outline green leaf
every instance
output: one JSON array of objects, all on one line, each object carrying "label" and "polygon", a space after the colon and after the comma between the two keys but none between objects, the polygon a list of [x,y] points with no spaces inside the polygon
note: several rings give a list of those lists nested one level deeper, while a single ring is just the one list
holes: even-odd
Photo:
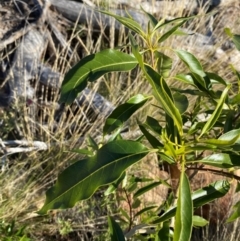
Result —
[{"label": "green leaf", "polygon": [[93,139],[89,134],[87,138],[88,145],[92,148],[93,148],[93,150],[97,151],[99,149],[98,145],[94,139]]},{"label": "green leaf", "polygon": [[142,28],[134,19],[120,16],[118,15],[116,15],[107,11],[99,10],[98,11],[102,13],[113,17],[125,26],[130,29],[136,33],[137,33],[142,36],[146,35],[145,34],[143,30],[142,29]]},{"label": "green leaf", "polygon": [[206,75],[210,78],[211,82],[219,83],[225,86],[226,86],[230,83],[228,83],[222,78],[215,73],[207,72],[206,71]]},{"label": "green leaf", "polygon": [[118,106],[108,117],[103,128],[103,134],[109,134],[115,130],[121,127],[122,127],[123,123],[128,120],[131,116],[145,104],[151,97],[138,94],[138,95],[131,97],[127,102],[123,104]]},{"label": "green leaf", "polygon": [[169,221],[164,221],[166,222],[163,222],[162,228],[157,232],[159,233],[156,233],[155,241],[168,241],[172,240],[170,238],[170,233],[169,235],[170,229]]},{"label": "green leaf", "polygon": [[[224,180],[225,181],[217,181],[213,183],[194,192],[191,197],[193,202],[193,207],[196,208],[200,207],[218,198],[222,197],[227,194],[227,193],[230,189],[230,184],[229,182]],[[166,221],[167,220],[168,220],[174,216],[176,212],[177,207],[172,207],[163,214],[163,215],[156,219],[151,223],[156,224]]]},{"label": "green leaf", "polygon": [[228,141],[230,145],[234,144],[236,141],[240,139],[240,129],[236,129],[225,133],[218,138],[218,140],[227,141]]},{"label": "green leaf", "polygon": [[227,223],[232,222],[239,218],[240,216],[240,201],[239,201],[234,205],[233,210],[235,210],[227,220]]},{"label": "green leaf", "polygon": [[142,7],[143,6],[139,6],[141,7],[141,9],[149,19],[153,27],[155,27],[157,25],[158,21],[153,15],[145,11]]},{"label": "green leaf", "polygon": [[236,155],[231,155],[223,153],[218,153],[202,158],[204,159],[193,161],[193,163],[201,163],[203,164],[212,166],[222,168],[228,168],[240,166],[240,156]]},{"label": "green leaf", "polygon": [[129,35],[131,43],[133,53],[136,58],[148,81],[151,84],[154,91],[156,95],[156,97],[159,101],[167,114],[174,120],[174,124],[176,125],[178,130],[181,135],[182,133],[182,121],[181,116],[178,110],[175,106],[171,92],[168,86],[162,77],[153,69],[148,65],[144,63],[137,44],[135,40],[132,35]]},{"label": "green leaf", "polygon": [[122,230],[119,225],[112,217],[108,216],[108,222],[110,233],[111,241],[125,241],[125,238]]},{"label": "green leaf", "polygon": [[222,93],[222,94],[213,113],[204,126],[198,138],[199,138],[214,126],[218,119],[221,114],[225,100],[227,96],[228,92],[231,87],[231,85],[228,85],[224,90]]},{"label": "green leaf", "polygon": [[193,218],[193,226],[196,227],[202,227],[206,226],[209,222],[205,219],[199,216],[194,215]]},{"label": "green leaf", "polygon": [[231,38],[233,37],[233,33],[232,35],[230,28],[224,28],[225,33]]},{"label": "green leaf", "polygon": [[153,209],[157,208],[159,206],[150,206],[142,209],[133,216],[135,217],[140,216],[142,214]]},{"label": "green leaf", "polygon": [[172,35],[173,35],[176,30],[184,24],[187,20],[184,20],[174,26],[159,38],[158,41],[159,43],[163,42],[167,39]]},{"label": "green leaf", "polygon": [[164,78],[169,77],[172,66],[172,59],[166,55],[158,51],[156,51],[154,52],[156,59],[157,57],[157,68],[160,75],[164,77]]},{"label": "green leaf", "polygon": [[137,62],[135,58],[128,54],[111,49],[107,49],[94,54],[92,54],[86,57],[81,60],[72,68],[68,72],[65,76],[62,84],[60,101],[67,104],[71,104],[82,90],[87,86],[87,81],[94,81],[103,75],[109,72],[118,71],[128,71],[132,69],[136,66]]},{"label": "green leaf", "polygon": [[240,93],[237,94],[233,97],[230,99],[230,104],[234,105],[237,104],[239,105],[240,103]]},{"label": "green leaf", "polygon": [[188,100],[186,96],[178,92],[175,92],[173,95],[175,105],[179,111],[181,115],[182,114],[185,113],[187,111],[189,104]]},{"label": "green leaf", "polygon": [[131,204],[133,209],[135,209],[139,207],[141,203],[141,201],[137,198],[135,199],[134,200],[132,204]]},{"label": "green leaf", "polygon": [[85,149],[81,149],[71,150],[71,152],[72,152],[85,155],[90,156],[94,154],[93,151],[91,151],[87,149],[83,148]]},{"label": "green leaf", "polygon": [[176,107],[170,90],[164,79],[154,70],[148,65],[144,64],[144,70],[146,77],[151,85],[152,85],[156,98],[157,98],[167,114],[172,118],[180,134],[181,132],[182,134],[182,120],[181,115],[179,111]]},{"label": "green leaf", "polygon": [[164,21],[159,21],[159,22],[155,27],[153,31],[156,31],[158,29],[171,24],[176,23],[180,21],[180,22],[189,20],[197,17],[195,16],[191,16],[189,17],[183,17],[175,18],[171,20],[166,20],[163,22]]},{"label": "green leaf", "polygon": [[94,157],[93,157],[78,161],[64,170],[59,176],[55,185],[46,192],[46,200],[44,205],[38,213],[40,214],[44,214],[51,209],[60,209],[73,207],[77,201],[87,199],[92,196],[97,189],[102,186],[113,182],[117,180],[128,167],[140,160],[149,153],[150,150],[140,143],[132,141],[120,140],[110,142],[99,149]]},{"label": "green leaf", "polygon": [[152,189],[160,185],[161,184],[163,183],[160,181],[158,182],[154,182],[147,185],[139,189],[134,193],[133,197],[136,198],[142,195]]},{"label": "green leaf", "polygon": [[139,125],[139,127],[141,131],[144,135],[153,148],[156,148],[163,147],[163,144],[154,136],[149,132],[148,131],[143,125]]},{"label": "green leaf", "polygon": [[238,51],[240,51],[240,35],[234,34],[232,39]]},{"label": "green leaf", "polygon": [[174,230],[174,234],[173,241],[186,241],[190,240],[191,237],[192,227],[193,205],[191,197],[191,193],[190,186],[187,175],[183,171],[181,174],[180,181],[178,197],[176,214]]},{"label": "green leaf", "polygon": [[196,74],[202,77],[205,77],[206,75],[200,63],[196,57],[192,54],[186,51],[182,50],[175,50],[175,51],[180,59],[183,61],[190,70],[191,72]]},{"label": "green leaf", "polygon": [[156,119],[150,116],[147,116],[147,118],[144,124],[145,127],[147,127],[155,133],[155,134],[160,135],[162,131],[162,128],[159,123]]}]

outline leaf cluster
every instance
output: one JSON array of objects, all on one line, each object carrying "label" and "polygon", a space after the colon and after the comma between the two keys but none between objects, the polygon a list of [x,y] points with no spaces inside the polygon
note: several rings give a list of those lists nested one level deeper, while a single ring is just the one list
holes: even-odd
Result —
[{"label": "leaf cluster", "polygon": [[[46,214],[48,210],[73,207],[78,201],[90,198],[98,188],[108,185],[105,195],[115,192],[120,185],[123,189],[130,207],[130,215],[122,210],[122,215],[129,225],[126,231],[121,230],[119,223],[112,217],[108,218],[109,227],[111,240],[125,240],[138,235],[140,229],[154,226],[154,232],[148,235],[154,240],[162,240],[185,241],[190,240],[193,226],[202,227],[209,222],[203,218],[193,214],[195,209],[227,194],[230,188],[229,178],[239,178],[234,175],[233,170],[239,168],[240,132],[239,112],[240,96],[240,87],[236,90],[231,83],[214,73],[205,71],[197,57],[187,51],[168,48],[186,66],[186,72],[171,76],[174,59],[165,54],[162,47],[162,43],[173,35],[177,33],[178,29],[194,17],[177,18],[170,21],[163,19],[159,21],[152,15],[145,12],[149,19],[148,29],[144,30],[130,17],[121,17],[108,12],[102,11],[116,19],[130,30],[129,37],[132,53],[130,54],[112,49],[108,49],[85,57],[67,73],[63,82],[61,92],[61,101],[70,105],[80,92],[86,87],[88,82],[96,81],[100,76],[113,71],[129,71],[139,65],[146,82],[152,87],[152,94],[140,93],[132,97],[124,103],[119,105],[107,118],[103,127],[103,142],[98,143],[91,138],[87,149],[77,151],[86,154],[86,158],[75,162],[59,175],[56,184],[47,191],[45,203],[38,214]],[[134,214],[132,210],[139,208],[141,203],[140,196],[155,187],[161,185],[169,185],[167,180],[149,180],[141,189],[136,184],[145,180],[138,177],[127,178],[126,170],[133,164],[138,162],[150,153],[154,153],[157,157],[160,164],[174,165],[179,170],[179,188],[175,190],[169,195],[165,203],[160,206],[156,205],[144,207]],[[164,121],[158,119],[153,116],[146,116],[144,123],[138,123],[138,127],[142,134],[135,140],[125,140],[121,132],[126,122],[147,103],[156,108],[163,116]],[[199,169],[205,166],[216,167],[224,170],[222,180],[212,183],[207,186],[192,192],[187,170],[191,168]],[[225,32],[232,38],[238,50],[240,45],[239,36],[226,29]],[[173,87],[168,84],[168,78],[184,84],[185,89]],[[239,217],[239,204],[236,204],[236,210],[228,221],[232,221]],[[133,222],[137,216],[143,217],[144,222],[139,227]],[[139,45],[135,39],[134,33],[143,40],[144,45]],[[232,67],[239,84],[240,74]],[[174,218],[174,232],[170,228],[170,223]],[[175,191],[177,195],[177,201],[172,197]]]}]

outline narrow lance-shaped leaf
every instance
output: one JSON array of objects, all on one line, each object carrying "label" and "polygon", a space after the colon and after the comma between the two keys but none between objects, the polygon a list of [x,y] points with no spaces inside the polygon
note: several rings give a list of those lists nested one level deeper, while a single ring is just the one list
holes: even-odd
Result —
[{"label": "narrow lance-shaped leaf", "polygon": [[240,160],[238,155],[231,155],[224,153],[218,153],[202,158],[204,159],[194,161],[191,163],[201,163],[203,164],[212,166],[222,168],[228,168],[240,166]]},{"label": "narrow lance-shaped leaf", "polygon": [[192,16],[188,17],[183,17],[175,18],[171,20],[167,20],[163,21],[162,20],[158,22],[158,23],[155,27],[153,31],[156,31],[158,29],[171,24],[176,23],[180,21],[183,22],[181,21],[186,21],[197,17],[195,16]]},{"label": "narrow lance-shaped leaf", "polygon": [[153,15],[145,11],[142,7],[143,6],[139,6],[141,7],[141,9],[149,19],[151,23],[152,26],[155,27],[157,25],[158,21]]},{"label": "narrow lance-shaped leaf", "polygon": [[163,147],[163,144],[154,136],[146,129],[144,125],[139,125],[139,127],[141,131],[144,135],[153,148],[156,148]]},{"label": "narrow lance-shaped leaf", "polygon": [[144,127],[145,126],[152,130],[155,134],[160,135],[161,135],[162,129],[162,128],[159,123],[156,119],[150,116],[147,116],[146,122],[144,123]]},{"label": "narrow lance-shaped leaf", "polygon": [[102,13],[113,17],[121,23],[128,28],[132,30],[136,33],[141,34],[139,35],[143,36],[145,35],[144,31],[143,31],[141,26],[133,19],[132,18],[124,17],[117,15],[114,14],[107,11],[99,10],[98,11]]},{"label": "narrow lance-shaped leaf", "polygon": [[240,52],[240,35],[232,33],[230,29],[229,28],[225,28],[224,30],[227,35],[232,39],[238,51],[239,50]]},{"label": "narrow lance-shaped leaf", "polygon": [[198,88],[199,89],[208,94],[211,95],[211,90],[210,92],[211,87],[211,83],[209,78],[203,70],[203,69],[200,63],[196,57],[192,54],[186,51],[182,50],[178,50],[174,51],[176,52],[178,56],[185,64],[188,67],[191,72],[193,80],[195,84]]},{"label": "narrow lance-shaped leaf", "polygon": [[231,215],[227,220],[227,223],[232,222],[239,218],[240,216],[240,201],[239,201],[234,205],[233,209],[234,211]]},{"label": "narrow lance-shaped leaf", "polygon": [[182,50],[175,50],[175,51],[180,59],[185,63],[192,73],[195,73],[202,77],[205,77],[206,75],[200,63],[196,57],[192,54],[186,51]]},{"label": "narrow lance-shaped leaf", "polygon": [[208,120],[204,126],[198,138],[199,138],[214,126],[214,125],[217,121],[222,111],[225,100],[227,96],[228,92],[231,87],[231,85],[228,85],[224,90],[219,100],[218,99],[218,103],[216,107],[216,108],[213,113]]},{"label": "narrow lance-shaped leaf", "polygon": [[172,59],[166,55],[160,52],[156,51],[154,52],[156,59],[157,57],[157,66],[159,74],[163,76],[165,78],[169,76],[172,66]]},{"label": "narrow lance-shaped leaf", "polygon": [[181,116],[178,110],[175,106],[171,92],[168,86],[162,77],[153,69],[148,65],[144,63],[141,55],[139,52],[138,46],[135,40],[132,35],[129,35],[131,43],[133,53],[136,58],[148,81],[152,86],[157,98],[168,115],[174,120],[174,124],[175,124],[180,134],[182,134],[182,121]]},{"label": "narrow lance-shaped leaf", "polygon": [[39,214],[44,214],[51,209],[60,209],[73,207],[77,201],[87,199],[92,196],[99,187],[113,182],[118,179],[127,168],[140,160],[149,153],[150,150],[140,143],[134,141],[118,140],[108,143],[98,150],[95,156],[82,160],[76,162],[64,170],[59,176],[55,185],[46,192],[46,200],[44,205],[39,212]]},{"label": "narrow lance-shaped leaf", "polygon": [[62,84],[60,101],[70,105],[78,95],[87,85],[87,81],[95,81],[103,75],[109,72],[118,71],[128,71],[132,69],[136,66],[137,62],[135,58],[128,54],[118,51],[111,49],[107,49],[100,52],[88,56],[79,61],[74,67],[69,70],[64,79]]},{"label": "narrow lance-shaped leaf", "polygon": [[127,102],[123,104],[118,106],[110,115],[107,119],[103,128],[103,133],[105,134],[109,134],[115,130],[120,127],[122,127],[123,123],[126,121],[138,110],[151,98],[150,96],[146,96],[139,94],[138,95],[131,97]]},{"label": "narrow lance-shaped leaf", "polygon": [[[210,202],[225,195],[226,195],[230,188],[230,184],[229,182],[224,180],[225,181],[217,181],[213,183],[194,192],[191,197],[193,202],[193,207],[196,208],[201,207],[201,206]],[[152,223],[155,224],[163,222],[171,218],[175,215],[177,207],[173,207],[168,210],[160,217],[154,220]]]},{"label": "narrow lance-shaped leaf", "polygon": [[142,195],[152,189],[160,185],[161,184],[163,183],[160,181],[158,182],[154,182],[147,185],[139,189],[134,193],[133,197],[136,198]]},{"label": "narrow lance-shaped leaf", "polygon": [[191,193],[190,186],[188,179],[188,178],[184,172],[181,173],[180,182],[177,206],[175,222],[174,234],[173,241],[186,241],[190,240],[191,237],[192,227],[193,205],[191,197]]},{"label": "narrow lance-shaped leaf", "polygon": [[163,42],[168,38],[180,27],[187,21],[185,20],[182,21],[176,25],[174,26],[159,38],[158,41],[159,43]]},{"label": "narrow lance-shaped leaf", "polygon": [[187,97],[184,95],[178,92],[175,92],[173,96],[174,100],[174,102],[176,106],[180,113],[181,114],[183,114],[188,108],[189,103]]},{"label": "narrow lance-shaped leaf", "polygon": [[111,241],[125,241],[125,238],[123,232],[121,228],[117,222],[112,217],[108,216],[108,222],[110,233]]},{"label": "narrow lance-shaped leaf", "polygon": [[169,221],[165,221],[164,223],[163,221],[162,227],[158,232],[157,234],[156,232],[156,236],[154,241],[168,241],[173,240],[170,237],[170,223]]},{"label": "narrow lance-shaped leaf", "polygon": [[193,226],[196,227],[202,227],[206,226],[209,222],[205,219],[199,216],[195,216],[194,214],[193,219]]}]

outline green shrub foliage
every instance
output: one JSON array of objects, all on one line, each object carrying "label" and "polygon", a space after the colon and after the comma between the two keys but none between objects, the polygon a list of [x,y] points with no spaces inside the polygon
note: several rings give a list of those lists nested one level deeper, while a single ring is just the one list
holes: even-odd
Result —
[{"label": "green shrub foliage", "polygon": [[[145,13],[149,18],[149,24],[146,32],[138,23],[129,17],[117,16],[108,12],[103,12],[113,17],[129,29],[129,39],[131,47],[131,54],[117,50],[108,49],[84,58],[67,73],[63,82],[61,92],[61,101],[70,104],[87,85],[88,81],[94,81],[104,74],[114,71],[129,71],[138,65],[141,70],[145,80],[152,88],[152,94],[140,93],[130,98],[127,102],[120,105],[109,115],[103,127],[103,139],[110,135],[101,145],[95,143],[95,147],[90,156],[76,162],[63,171],[59,176],[55,185],[47,191],[45,203],[38,214],[46,214],[48,210],[73,207],[79,201],[90,198],[100,187],[109,185],[105,195],[114,192],[120,183],[133,196],[132,209],[139,207],[139,196],[153,188],[159,185],[169,185],[165,180],[155,181],[133,177],[127,180],[125,171],[132,165],[151,153],[155,153],[159,159],[159,162],[177,166],[180,172],[180,178],[176,201],[171,194],[161,208],[164,212],[159,216],[156,208],[158,204],[146,207],[137,212],[134,217],[150,212],[141,228],[154,226],[154,231],[150,236],[156,240],[162,240],[185,241],[190,240],[193,226],[205,226],[209,221],[194,215],[194,209],[223,196],[230,190],[230,184],[226,177],[235,177],[232,171],[240,165],[239,159],[240,141],[239,117],[240,90],[233,89],[232,84],[214,73],[205,72],[199,60],[192,54],[184,50],[171,49],[172,53],[185,65],[187,72],[171,75],[173,59],[163,52],[160,44],[173,35],[189,18],[179,18],[169,21],[156,19],[151,14]],[[196,167],[202,164],[220,168],[224,170],[222,179],[192,193],[186,171],[194,163]],[[153,116],[146,116],[144,123],[138,123],[142,136],[136,140],[125,140],[120,132],[127,120],[147,103],[155,106],[163,115],[161,121]],[[128,215],[126,211],[122,210],[123,215],[129,224],[127,231],[122,231],[118,222],[112,217],[108,219],[111,240],[124,240],[138,235],[138,226],[134,226],[133,218]],[[239,37],[226,28],[226,32],[232,39],[239,50]],[[170,77],[180,84],[185,88],[172,88],[166,79]],[[232,221],[238,218],[240,205],[237,204],[234,212],[228,221]],[[136,183],[147,181],[146,185],[136,191]],[[171,219],[174,219],[174,232],[169,228]],[[136,40],[136,34],[142,40],[140,45]],[[193,105],[188,104],[190,98],[194,101]],[[235,75],[239,78],[239,73],[234,69]],[[199,118],[200,114],[208,118]]]}]

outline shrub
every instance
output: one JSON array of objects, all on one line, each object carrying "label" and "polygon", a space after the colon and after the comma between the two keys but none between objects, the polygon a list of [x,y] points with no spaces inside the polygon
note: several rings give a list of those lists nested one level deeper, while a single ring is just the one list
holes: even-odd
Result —
[{"label": "shrub", "polygon": [[[101,76],[112,71],[128,71],[139,66],[147,84],[152,87],[152,94],[140,93],[131,97],[128,101],[118,106],[108,117],[103,128],[102,142],[98,143],[92,138],[91,145],[84,149],[76,150],[80,153],[87,153],[86,158],[75,162],[60,174],[55,185],[47,191],[45,205],[38,211],[41,215],[52,209],[57,209],[73,207],[78,201],[90,198],[100,187],[110,185],[107,194],[113,192],[121,184],[123,188],[132,194],[133,203],[129,201],[130,208],[139,207],[141,195],[151,189],[159,185],[169,185],[167,180],[152,181],[147,179],[148,184],[136,191],[136,183],[145,181],[138,177],[133,177],[127,185],[126,170],[131,166],[150,154],[155,153],[160,164],[167,166],[176,174],[175,179],[179,179],[179,183],[172,187],[173,191],[168,197],[165,203],[159,207],[150,206],[138,211],[137,215],[145,215],[144,222],[137,226],[133,218],[123,212],[128,223],[127,230],[123,232],[119,224],[114,218],[109,216],[108,220],[111,240],[123,240],[138,237],[138,229],[154,227],[154,232],[148,235],[155,240],[164,240],[185,241],[190,240],[193,226],[202,227],[209,222],[203,218],[194,214],[194,210],[206,204],[227,194],[230,189],[231,179],[240,179],[234,173],[234,169],[239,166],[239,147],[240,143],[239,114],[239,89],[215,73],[205,71],[197,58],[187,51],[168,48],[186,66],[186,73],[171,74],[174,59],[165,54],[160,44],[176,33],[177,29],[189,21],[192,17],[174,19],[170,21],[163,20],[157,21],[151,14],[145,13],[149,18],[148,30],[144,31],[139,24],[130,18],[122,17],[103,11],[117,20],[130,29],[129,37],[132,53],[127,53],[112,49],[107,49],[85,57],[67,73],[62,85],[61,96],[61,101],[67,104],[71,104],[77,96],[87,85],[87,81],[94,82]],[[146,116],[143,122],[138,121],[138,125],[141,135],[135,140],[125,139],[122,130],[129,118],[146,105],[150,106],[160,113],[161,118]],[[193,169],[210,171],[222,175],[222,179],[209,184],[202,188],[192,192],[188,172]],[[239,48],[239,37],[226,28],[226,32]],[[169,78],[181,83],[184,88],[174,87],[167,83]],[[239,203],[235,212],[229,217],[228,221],[232,221],[238,218]],[[142,38],[143,44],[139,45],[133,33]],[[174,232],[170,228],[171,220],[174,220]],[[240,75],[234,70],[238,80]],[[193,103],[189,103],[190,96]]]}]

